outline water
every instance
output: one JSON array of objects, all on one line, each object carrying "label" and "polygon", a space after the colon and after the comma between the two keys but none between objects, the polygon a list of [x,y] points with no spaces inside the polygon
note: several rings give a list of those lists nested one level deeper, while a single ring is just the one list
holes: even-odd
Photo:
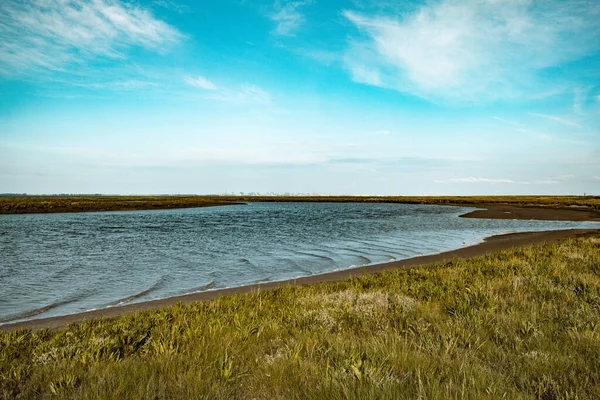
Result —
[{"label": "water", "polygon": [[60,315],[195,292],[291,278],[440,252],[475,243],[488,236],[501,233],[558,229],[600,227],[599,223],[468,219],[457,217],[474,208],[425,205],[345,203],[256,203],[248,205],[171,210],[93,213],[0,215],[0,323]]}]

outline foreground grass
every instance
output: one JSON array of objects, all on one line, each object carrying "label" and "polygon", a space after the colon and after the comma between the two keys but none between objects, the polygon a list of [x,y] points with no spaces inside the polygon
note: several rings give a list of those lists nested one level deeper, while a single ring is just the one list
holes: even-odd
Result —
[{"label": "foreground grass", "polygon": [[185,208],[222,205],[243,202],[359,202],[382,203],[424,204],[454,204],[483,205],[487,204],[560,208],[569,207],[577,207],[582,209],[600,211],[600,197],[596,196],[48,196],[32,196],[30,197],[0,197],[0,214],[43,213],[69,212],[137,210]]},{"label": "foreground grass", "polygon": [[513,250],[471,260],[450,262],[353,278],[342,282],[303,287],[285,287],[272,291],[222,298],[211,302],[180,305],[113,319],[85,322],[57,332],[21,330],[0,334],[0,396],[7,398],[251,398],[255,399],[322,398],[510,398],[571,399],[600,398],[600,235],[550,245]]}]

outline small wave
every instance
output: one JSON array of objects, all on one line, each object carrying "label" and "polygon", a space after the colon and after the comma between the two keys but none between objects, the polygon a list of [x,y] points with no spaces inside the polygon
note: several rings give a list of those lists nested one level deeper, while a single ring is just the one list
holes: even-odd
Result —
[{"label": "small wave", "polygon": [[171,263],[174,262],[178,262],[192,266],[194,265],[194,262],[180,256],[175,255],[171,252],[168,252],[163,250],[155,249],[150,250],[159,257]]},{"label": "small wave", "polygon": [[17,320],[24,319],[36,316],[45,312],[60,305],[59,303],[53,303],[53,304],[42,307],[18,314],[11,315],[4,318],[0,319],[0,323],[12,322]]},{"label": "small wave", "polygon": [[50,279],[61,278],[66,275],[71,271],[75,268],[74,267],[73,265],[70,265],[64,268],[59,271],[55,272],[51,277],[52,278]]},{"label": "small wave", "polygon": [[257,265],[256,265],[248,259],[246,258],[239,258],[239,260],[238,261],[250,267],[255,270],[258,269]]},{"label": "small wave", "polygon": [[307,274],[308,275],[312,275],[313,273],[313,272],[306,268],[299,265],[295,260],[291,259],[284,259],[291,264],[295,271],[301,271]]},{"label": "small wave", "polygon": [[205,285],[189,290],[188,293],[193,293],[206,291],[212,289],[216,287],[216,285],[217,285],[215,280],[212,280],[212,281],[208,283]]},{"label": "small wave", "polygon": [[163,232],[167,232],[171,230],[162,225],[143,225],[142,227],[143,229],[152,230]]},{"label": "small wave", "polygon": [[326,256],[313,253],[296,251],[297,254],[301,254],[318,258],[332,262],[336,263],[335,262],[335,260],[333,258]]},{"label": "small wave", "polygon": [[64,234],[74,236],[86,236],[87,234],[87,233],[79,231],[65,231]]},{"label": "small wave", "polygon": [[[395,249],[390,245],[392,244],[387,244],[390,246],[387,246],[367,241],[365,241],[355,240],[354,242],[363,245],[356,248],[360,251],[369,250],[369,251],[376,250],[382,250],[388,252],[388,251],[392,251]],[[393,246],[397,248],[397,244]],[[365,247],[362,246],[367,246]]]},{"label": "small wave", "polygon": [[154,285],[147,289],[133,295],[117,300],[107,304],[107,307],[119,306],[130,302],[148,294],[157,290],[161,288],[169,278],[165,275],[154,284]]},{"label": "small wave", "polygon": [[126,229],[126,227],[122,226],[100,226],[95,229],[102,231],[120,231]]},{"label": "small wave", "polygon": [[361,259],[361,260],[365,262],[365,264],[370,264],[372,262],[371,259],[368,258],[364,256],[360,255],[357,257]]},{"label": "small wave", "polygon": [[55,302],[45,306],[26,311],[21,313],[10,315],[1,319],[0,318],[0,323],[12,322],[14,321],[31,318],[63,305],[69,304],[77,301],[85,297],[87,297],[88,293],[84,293],[68,298],[64,300]]}]

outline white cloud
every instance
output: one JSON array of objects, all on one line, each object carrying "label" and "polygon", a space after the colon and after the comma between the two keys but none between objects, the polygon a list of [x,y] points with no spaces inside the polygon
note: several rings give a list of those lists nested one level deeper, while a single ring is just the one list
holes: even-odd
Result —
[{"label": "white cloud", "polygon": [[351,41],[345,61],[346,67],[358,82],[370,84],[368,80],[353,72],[359,68],[366,70],[378,70],[383,84],[387,87],[433,99],[484,100],[517,97],[527,93],[529,97],[546,96],[562,89],[546,83],[538,72],[578,59],[600,48],[600,2],[585,0],[566,1],[548,0],[543,2],[484,0],[444,0],[427,3],[415,12],[393,16],[371,16],[346,10],[342,13],[366,38]]},{"label": "white cloud", "polygon": [[576,88],[574,91],[573,110],[574,113],[579,115],[583,115],[584,113],[583,109],[587,99],[588,91],[592,88],[586,88],[584,89],[580,88]]},{"label": "white cloud", "polygon": [[212,93],[207,97],[213,100],[231,103],[245,104],[250,103],[254,103],[267,104],[271,102],[271,98],[269,93],[256,85],[248,84],[244,84],[240,86],[240,88],[235,90],[224,88],[219,88],[215,87]]},{"label": "white cloud", "polygon": [[519,122],[505,119],[500,117],[494,116],[492,116],[492,118],[499,121],[512,126],[518,126],[520,127],[524,125],[520,123]]},{"label": "white cloud", "polygon": [[232,103],[258,103],[265,104],[270,103],[271,99],[269,93],[256,85],[248,84],[242,84],[239,90],[222,89],[217,93],[210,96],[211,99],[221,101]]},{"label": "white cloud", "polygon": [[354,66],[350,68],[351,75],[354,81],[374,86],[384,86],[381,78],[380,73],[377,69],[360,66]]},{"label": "white cloud", "polygon": [[535,113],[528,113],[533,116],[534,116],[548,119],[559,123],[564,125],[576,127],[581,128],[581,125],[573,121],[563,118],[551,115]]},{"label": "white cloud", "polygon": [[169,0],[154,0],[153,5],[174,11],[181,14],[185,12],[189,11],[189,7],[185,5],[179,4],[173,1]]},{"label": "white cloud", "polygon": [[540,180],[535,181],[535,183],[540,184],[563,184],[566,182],[574,180],[577,176],[570,174],[564,174],[556,176],[552,177],[548,177]]},{"label": "white cloud", "polygon": [[195,77],[184,77],[185,81],[188,85],[202,89],[209,90],[216,90],[217,86],[212,82],[206,78],[201,76],[197,76]]},{"label": "white cloud", "polygon": [[299,1],[283,1],[277,0],[274,5],[276,12],[271,15],[271,19],[277,24],[274,32],[279,35],[289,36],[293,36],[300,26],[301,26],[305,19],[304,15],[298,11],[299,7],[307,5],[311,3],[311,0]]},{"label": "white cloud", "polygon": [[456,178],[444,180],[434,180],[435,183],[484,183],[491,184],[512,183],[525,183],[523,182],[515,182],[514,180],[506,179],[496,179],[476,177],[468,177],[466,178]]},{"label": "white cloud", "polygon": [[155,82],[145,81],[134,79],[127,80],[111,81],[106,82],[86,83],[73,83],[73,85],[89,89],[101,89],[119,91],[129,91],[146,88],[156,87],[157,85]]},{"label": "white cloud", "polygon": [[115,0],[96,0],[92,1],[78,0],[3,0],[0,4],[0,69],[11,74],[31,74],[46,70],[57,71],[64,71],[74,64],[80,65],[98,59],[125,59],[127,50],[134,47],[140,47],[161,53],[168,46],[180,41],[184,36],[175,28],[156,18],[146,9],[125,1]]},{"label": "white cloud", "polygon": [[204,90],[210,91],[208,98],[219,101],[244,104],[251,103],[256,103],[267,104],[271,102],[271,98],[269,93],[258,86],[251,84],[243,84],[237,89],[233,89],[218,86],[207,78],[202,76],[185,76],[184,81],[190,86]]},{"label": "white cloud", "polygon": [[562,181],[567,181],[572,180],[576,178],[576,176],[571,174],[563,174],[553,177],[547,179],[551,180]]}]

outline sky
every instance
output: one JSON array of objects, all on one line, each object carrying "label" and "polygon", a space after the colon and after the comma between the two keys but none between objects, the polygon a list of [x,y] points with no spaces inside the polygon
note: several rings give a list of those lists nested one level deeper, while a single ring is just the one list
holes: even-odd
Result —
[{"label": "sky", "polygon": [[0,4],[0,193],[211,194],[250,192],[392,195],[600,194],[600,23],[599,0],[445,0],[421,1],[351,0],[229,0],[209,1],[175,0],[3,0]]}]

